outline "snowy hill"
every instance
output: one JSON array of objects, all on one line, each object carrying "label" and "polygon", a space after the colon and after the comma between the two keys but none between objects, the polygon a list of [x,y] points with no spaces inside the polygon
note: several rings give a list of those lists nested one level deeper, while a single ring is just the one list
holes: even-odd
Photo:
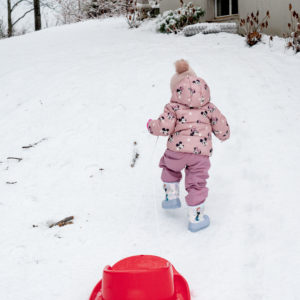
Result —
[{"label": "snowy hill", "polygon": [[[125,256],[139,254],[152,254],[162,256],[171,261],[188,281],[195,299],[265,300],[298,299],[300,274],[300,210],[299,197],[300,141],[299,137],[300,105],[299,65],[300,57],[283,50],[284,40],[276,39],[272,47],[264,43],[249,50],[240,36],[228,34],[199,35],[191,37],[161,35],[154,32],[151,23],[137,30],[128,30],[122,19],[110,19],[54,28],[0,42],[0,265],[0,299],[38,300],[87,299],[93,287],[100,278],[105,265],[114,263]],[[169,81],[173,71],[173,61],[182,57],[187,59],[199,76],[203,76],[210,86],[213,101],[227,117],[231,127],[231,139],[223,144],[215,139],[209,183],[210,192],[207,202],[207,212],[211,219],[211,226],[204,231],[194,234],[187,231],[186,206],[175,212],[163,212],[159,205],[163,196],[158,161],[165,148],[166,139],[150,136],[145,128],[146,121],[159,115],[170,96]],[[75,217],[73,225],[49,229],[47,225],[71,215]],[[134,168],[130,168],[135,142],[140,155]],[[182,201],[186,193],[182,184]],[[23,158],[20,162],[7,157]],[[39,142],[35,147],[21,148]]]}]

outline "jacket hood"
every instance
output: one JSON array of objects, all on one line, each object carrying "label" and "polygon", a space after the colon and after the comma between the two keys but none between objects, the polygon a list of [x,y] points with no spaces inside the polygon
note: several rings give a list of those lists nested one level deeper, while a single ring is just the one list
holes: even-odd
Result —
[{"label": "jacket hood", "polygon": [[172,91],[172,97],[171,102],[180,104],[184,105],[188,107],[198,108],[203,106],[210,102],[210,90],[206,82],[201,78],[196,76],[186,75],[175,87]]}]

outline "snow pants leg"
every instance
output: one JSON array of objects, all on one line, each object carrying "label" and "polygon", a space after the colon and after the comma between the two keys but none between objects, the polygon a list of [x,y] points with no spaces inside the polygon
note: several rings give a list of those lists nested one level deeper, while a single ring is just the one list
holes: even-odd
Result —
[{"label": "snow pants leg", "polygon": [[206,200],[208,193],[208,189],[206,186],[206,181],[209,176],[208,171],[210,167],[210,161],[208,156],[204,156],[190,153],[184,153],[172,151],[167,149],[164,154],[160,161],[159,166],[163,169],[161,177],[162,181],[167,183],[176,182],[180,182],[182,176],[181,171],[185,168],[185,187],[188,193],[186,201],[189,206],[193,206],[198,205],[202,203]]}]

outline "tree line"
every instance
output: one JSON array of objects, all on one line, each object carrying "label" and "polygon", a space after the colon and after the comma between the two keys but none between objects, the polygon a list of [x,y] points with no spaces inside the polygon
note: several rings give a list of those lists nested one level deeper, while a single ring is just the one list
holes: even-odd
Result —
[{"label": "tree line", "polygon": [[[7,23],[0,19],[0,38],[9,37],[19,33],[17,33],[16,25],[29,14],[33,12],[34,22],[34,27],[35,31],[42,29],[42,23],[41,8],[47,8],[52,10],[57,22],[56,25],[74,23],[86,19],[104,17],[110,17],[118,15],[127,15],[130,10],[135,10],[136,4],[138,2],[148,2],[148,0],[5,0],[7,8]],[[20,14],[20,9],[16,8],[27,8]],[[47,22],[43,25],[47,27]]]},{"label": "tree line", "polygon": [[[7,0],[7,37],[11,37],[13,34],[15,25],[25,17],[25,16],[33,11],[34,13],[34,23],[35,29],[36,31],[41,29],[42,24],[41,23],[41,5],[40,0],[19,0],[13,3],[12,4],[12,0]],[[13,19],[13,14],[15,10],[21,3],[25,3],[25,2],[29,4],[29,9],[25,11],[22,15],[14,20]]]}]

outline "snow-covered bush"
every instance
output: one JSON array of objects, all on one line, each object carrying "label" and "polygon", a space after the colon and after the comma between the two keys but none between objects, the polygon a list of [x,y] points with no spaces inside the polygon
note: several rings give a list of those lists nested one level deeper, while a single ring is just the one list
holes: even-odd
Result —
[{"label": "snow-covered bush", "polygon": [[159,4],[160,0],[149,0],[149,4],[151,8],[152,9],[148,12],[148,16],[152,18],[158,16],[160,11]]},{"label": "snow-covered bush", "polygon": [[115,16],[125,14],[126,10],[126,0],[73,0],[57,0],[56,5],[56,10],[59,11],[59,21],[63,23],[72,23],[80,21],[85,19]]},{"label": "snow-covered bush", "polygon": [[289,4],[289,9],[291,16],[291,21],[292,22],[288,23],[289,32],[283,36],[286,38],[287,44],[286,43],[287,48],[292,48],[295,52],[296,53],[300,52],[300,18],[298,13],[294,10],[292,10],[292,6],[293,5]]},{"label": "snow-covered bush", "polygon": [[55,9],[58,13],[58,22],[61,23],[66,24],[78,22],[82,20],[86,19],[86,15],[85,4],[84,0],[80,0],[76,1],[72,0],[57,0],[55,7]]},{"label": "snow-covered bush", "polygon": [[144,20],[149,18],[156,17],[159,11],[159,6],[157,1],[156,0],[140,2],[137,2],[137,0],[125,0],[125,6],[126,16],[127,22],[130,28],[137,28]]},{"label": "snow-covered bush", "polygon": [[129,28],[137,28],[141,24],[142,20],[141,12],[138,10],[137,5],[137,0],[125,0],[126,13],[126,17]]},{"label": "snow-covered bush", "polygon": [[124,0],[90,0],[90,1],[86,6],[85,8],[88,18],[95,18],[103,16],[115,16],[119,15],[124,14],[125,10],[124,11],[125,5]]},{"label": "snow-covered bush", "polygon": [[259,21],[259,12],[258,10],[256,14],[253,13],[253,12],[249,15],[247,15],[246,19],[241,19],[240,22],[240,27],[241,31],[244,31],[244,35],[246,36],[246,41],[249,46],[252,46],[261,41],[262,33],[263,29],[267,28],[268,26],[268,19],[270,19],[270,15],[269,11],[267,11],[265,16],[262,21]]},{"label": "snow-covered bush", "polygon": [[199,23],[201,18],[205,15],[205,11],[200,7],[196,7],[190,2],[183,5],[179,8],[173,11],[166,11],[159,17],[158,21],[158,25],[157,29],[162,33],[176,33],[186,26],[194,24]]}]

